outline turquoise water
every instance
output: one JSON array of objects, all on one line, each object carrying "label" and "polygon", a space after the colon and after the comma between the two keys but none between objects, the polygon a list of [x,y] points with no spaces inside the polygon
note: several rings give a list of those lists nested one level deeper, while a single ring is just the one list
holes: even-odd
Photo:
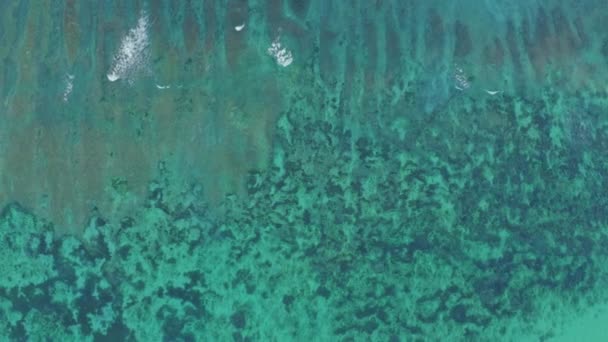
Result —
[{"label": "turquoise water", "polygon": [[603,1],[513,1],[316,0],[138,1],[14,0],[0,2],[0,245],[0,341],[608,341],[608,177],[608,8]]}]

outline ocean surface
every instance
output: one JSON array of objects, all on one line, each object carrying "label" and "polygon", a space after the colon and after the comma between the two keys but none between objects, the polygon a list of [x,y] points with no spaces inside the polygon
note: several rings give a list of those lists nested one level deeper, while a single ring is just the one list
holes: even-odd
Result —
[{"label": "ocean surface", "polygon": [[608,4],[603,0],[291,0],[0,0],[0,341],[608,341]]}]

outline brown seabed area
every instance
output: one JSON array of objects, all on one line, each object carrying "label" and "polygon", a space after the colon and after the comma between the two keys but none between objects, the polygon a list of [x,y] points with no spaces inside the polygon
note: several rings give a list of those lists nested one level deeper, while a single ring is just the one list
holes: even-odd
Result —
[{"label": "brown seabed area", "polygon": [[[460,69],[471,85],[465,96],[491,96],[487,91],[523,97],[538,93],[548,84],[564,94],[607,96],[608,36],[602,29],[607,18],[600,13],[555,1],[514,5],[504,1],[489,1],[444,8],[445,1],[429,1],[425,6],[413,1],[354,1],[351,7],[331,6],[323,2],[286,0],[260,1],[196,2],[139,1],[117,5],[66,0],[59,5],[43,0],[36,6],[19,6],[19,1],[3,6],[0,58],[5,66],[0,76],[1,111],[0,142],[0,205],[16,201],[56,223],[60,230],[77,233],[94,213],[119,220],[145,201],[149,182],[158,176],[159,163],[165,165],[175,184],[201,184],[209,202],[217,204],[230,192],[246,199],[245,183],[248,171],[266,169],[271,158],[276,118],[285,107],[285,90],[265,49],[279,36],[293,48],[297,59],[291,68],[311,75],[298,90],[306,96],[318,96],[313,84],[339,97],[333,105],[344,114],[402,116],[405,111],[423,108],[400,102],[404,91],[420,92],[413,84],[437,90],[439,103],[454,98],[454,81],[450,76]],[[134,79],[109,82],[106,75],[125,35],[134,27],[143,10],[149,18],[150,49],[148,63]],[[502,119],[490,116],[491,126],[500,131]],[[246,24],[246,30],[237,33],[233,26]],[[325,115],[330,107],[319,108],[317,115]]]},{"label": "brown seabed area", "polygon": [[[121,40],[136,23],[138,19],[120,21],[115,14],[126,9],[66,0],[62,17],[47,16],[53,9],[50,3],[29,7],[25,22],[4,21],[4,26],[23,25],[5,36],[3,40],[20,37],[13,49],[2,50],[2,59],[19,62],[13,79],[3,78],[4,107],[2,113],[0,168],[0,205],[18,202],[56,225],[58,232],[77,234],[86,227],[87,219],[94,215],[118,220],[133,213],[136,208],[144,204],[150,182],[159,177],[159,164],[163,167],[164,176],[170,176],[173,183],[186,189],[194,184],[201,184],[210,206],[218,206],[227,193],[246,198],[245,183],[249,171],[266,169],[271,156],[274,123],[283,101],[273,72],[276,67],[263,48],[232,32],[218,31],[202,24],[203,10],[188,2],[186,6],[171,9],[180,13],[187,12],[182,21],[183,36],[170,41],[165,34],[172,24],[158,2],[151,1],[148,8],[150,44],[147,65],[129,80],[109,81],[106,75],[120,46]],[[224,14],[207,1],[205,16],[232,23],[246,21],[246,8],[236,8]],[[63,46],[52,45],[51,38],[63,37]],[[89,13],[90,21],[83,22],[82,17]],[[133,13],[142,13],[141,8],[132,8]]]}]

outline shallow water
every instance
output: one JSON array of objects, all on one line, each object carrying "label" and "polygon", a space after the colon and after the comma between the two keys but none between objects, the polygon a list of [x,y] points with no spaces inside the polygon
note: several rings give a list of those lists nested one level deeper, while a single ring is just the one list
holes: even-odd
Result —
[{"label": "shallow water", "polygon": [[420,1],[408,0],[343,2],[315,0],[135,1],[16,0],[0,2],[0,222],[0,336],[8,340],[274,341],[424,341],[429,340],[462,341],[605,341],[608,335],[601,323],[607,304],[608,184],[605,174],[608,164],[608,9],[602,1]]}]

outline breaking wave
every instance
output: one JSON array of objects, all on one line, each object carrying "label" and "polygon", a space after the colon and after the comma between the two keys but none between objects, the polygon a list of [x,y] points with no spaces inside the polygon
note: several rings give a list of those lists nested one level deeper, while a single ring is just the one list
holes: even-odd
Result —
[{"label": "breaking wave", "polygon": [[112,82],[122,79],[126,79],[130,81],[134,75],[136,73],[146,66],[148,60],[149,54],[148,48],[150,44],[148,32],[149,24],[148,16],[143,11],[136,25],[136,27],[132,28],[122,39],[119,51],[114,57],[111,69],[107,75],[108,80]]}]

